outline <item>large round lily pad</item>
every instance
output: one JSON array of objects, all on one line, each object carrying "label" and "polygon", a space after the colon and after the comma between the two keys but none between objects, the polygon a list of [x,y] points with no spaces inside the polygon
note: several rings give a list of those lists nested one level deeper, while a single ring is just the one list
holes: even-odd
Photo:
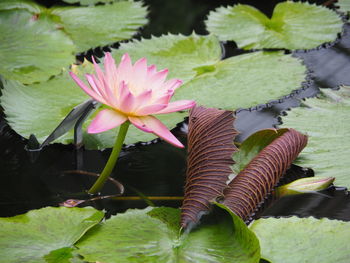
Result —
[{"label": "large round lily pad", "polygon": [[304,102],[304,107],[295,108],[290,111],[287,116],[283,117],[283,127],[289,127],[294,128],[301,132],[306,133],[309,137],[309,141],[296,163],[302,166],[311,167],[315,172],[315,176],[336,177],[335,185],[350,187],[350,154],[349,150],[350,144],[350,87],[344,87],[337,91],[326,89],[322,90],[323,96],[320,98],[315,98],[309,99]]},{"label": "large round lily pad", "polygon": [[18,80],[24,83],[30,83],[42,81],[46,81],[50,76],[59,74],[64,66],[68,65],[74,61],[75,46],[69,37],[44,13],[37,16],[25,10],[0,11],[0,34],[2,37],[0,44],[0,58],[1,62],[0,69],[0,74],[6,78]]},{"label": "large round lily pad", "polygon": [[[103,212],[90,208],[60,208],[48,207],[42,209],[30,211],[26,214],[8,218],[0,218],[0,241],[1,261],[8,263],[34,263],[57,262],[71,262],[67,259],[73,258],[73,244],[84,235],[85,232],[98,223],[103,217]],[[58,258],[62,261],[57,261]]]},{"label": "large round lily pad", "polygon": [[247,228],[241,219],[227,211],[223,220],[212,223],[202,225],[189,233],[180,234],[180,210],[172,208],[159,208],[149,209],[142,210],[130,210],[125,213],[113,217],[90,231],[76,244],[79,253],[88,261],[96,261],[113,263],[126,262],[157,262],[161,263],[190,262],[203,263],[215,262],[219,263],[238,262],[246,263],[255,262],[259,262],[260,257],[258,241],[251,231]]},{"label": "large round lily pad", "polygon": [[283,48],[292,50],[297,49],[309,49],[314,48],[326,42],[334,41],[341,31],[343,23],[339,15],[325,7],[300,2],[286,1],[276,5],[271,19],[252,6],[238,4],[238,5],[226,7],[221,7],[210,13],[206,22],[207,27],[210,32],[218,36],[222,40],[234,40],[240,48],[248,49],[275,48]]},{"label": "large round lily pad", "polygon": [[350,223],[336,220],[308,218],[289,217],[291,218],[276,218],[260,219],[254,222],[249,228],[258,236],[261,247],[262,257],[274,263],[300,263],[313,262],[324,263],[335,262],[344,263],[349,262],[350,256],[350,244],[348,241],[350,234]]},{"label": "large round lily pad", "polygon": [[[233,110],[240,107],[249,107],[288,95],[295,89],[299,88],[305,76],[305,68],[299,60],[279,52],[259,52],[237,56],[220,61],[220,45],[217,39],[212,36],[202,37],[194,35],[187,37],[170,35],[139,42],[122,45],[121,49],[114,52],[117,63],[122,53],[129,52],[134,63],[139,57],[146,57],[149,64],[156,64],[158,69],[169,68],[169,78],[183,78],[186,83],[176,91],[173,101],[183,99],[191,99],[202,105]],[[16,132],[27,138],[33,132],[41,143],[64,118],[72,108],[88,99],[84,92],[77,86],[66,72],[43,83],[25,86],[13,81],[5,81],[1,101],[5,111],[7,120]],[[115,129],[103,133],[91,135],[85,134],[84,140],[88,148],[105,148],[113,145],[117,130]],[[146,141],[156,138],[153,134],[143,132],[132,126],[127,136],[126,143],[134,143],[138,141]],[[187,116],[187,112],[176,112],[171,114],[157,115],[170,129]],[[72,142],[73,137],[71,133],[58,138],[57,142],[68,143]],[[84,66],[76,68],[83,80],[86,62]],[[16,107],[20,102],[22,107]]]},{"label": "large round lily pad", "polygon": [[142,6],[142,2],[126,1],[121,1],[109,4],[85,7],[77,7],[53,8],[52,13],[60,17],[60,24],[76,45],[78,51],[84,51],[99,46],[104,46],[119,41],[131,38],[141,26],[145,25],[147,21],[146,16],[147,15],[146,8]]}]

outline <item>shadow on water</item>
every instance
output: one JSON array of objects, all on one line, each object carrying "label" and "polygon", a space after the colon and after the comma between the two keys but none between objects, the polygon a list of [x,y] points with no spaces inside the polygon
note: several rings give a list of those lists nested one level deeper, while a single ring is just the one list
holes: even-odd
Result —
[{"label": "shadow on water", "polygon": [[[91,174],[100,172],[104,166],[111,150],[101,151],[76,150],[73,145],[54,144],[44,148],[35,162],[31,162],[28,154],[24,149],[27,141],[12,131],[0,115],[0,216],[11,216],[27,212],[29,210],[49,206],[55,206],[69,199],[90,199],[85,190],[91,186],[95,179]],[[145,145],[138,144],[123,150],[113,176],[125,186],[125,193],[122,197],[87,202],[82,205],[92,205],[97,208],[107,210],[109,214],[125,211],[127,208],[144,207],[150,204],[177,207],[181,206],[186,165],[186,152],[161,142]],[[237,140],[241,141],[257,130],[276,127],[280,122],[280,116],[288,109],[299,105],[300,99],[315,96],[321,88],[332,88],[342,85],[350,85],[350,75],[349,50],[350,44],[349,33],[349,24],[344,27],[344,35],[336,44],[309,51],[296,51],[293,55],[302,59],[310,72],[308,78],[302,87],[295,87],[298,91],[288,97],[249,109],[242,109],[237,111],[236,127],[241,133]],[[350,202],[348,192],[341,189],[334,188],[326,191],[323,195],[315,194],[307,194],[285,197],[265,203],[260,216],[284,216],[291,215],[325,217],[346,220],[350,220]],[[151,10],[150,16],[151,22],[140,34],[146,37],[150,34],[157,35],[157,32],[167,32],[188,34],[194,30],[198,33],[205,34],[204,24],[195,21],[203,21],[209,11],[221,5],[233,4],[235,1],[182,1],[185,6],[196,11],[179,22],[187,20],[187,27],[181,25],[177,28],[172,28],[174,21],[160,24],[156,21],[161,20],[156,9],[165,8],[155,0],[146,0],[145,4],[149,5]],[[258,1],[242,1],[242,3],[255,5],[269,16],[274,5],[281,1],[269,1],[269,3]],[[246,52],[236,48],[234,42],[229,42],[224,45],[226,58]],[[102,195],[118,194],[118,189],[109,182],[103,190]],[[292,176],[301,177],[305,175],[302,170],[293,166]],[[184,139],[186,128],[180,129],[176,133]]]}]

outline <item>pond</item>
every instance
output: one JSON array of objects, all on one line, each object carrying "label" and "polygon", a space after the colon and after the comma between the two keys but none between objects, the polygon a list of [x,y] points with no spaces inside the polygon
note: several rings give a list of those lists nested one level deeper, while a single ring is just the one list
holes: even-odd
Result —
[{"label": "pond", "polygon": [[[22,251],[15,250],[18,243],[0,238],[0,252],[8,262],[230,262],[279,262],[329,262],[330,258],[347,263],[350,247],[346,244],[350,219],[349,170],[348,131],[350,71],[350,30],[347,13],[332,1],[310,1],[311,4],[297,2],[288,7],[282,7],[282,1],[240,1],[237,10],[227,10],[238,1],[166,1],[152,0],[120,3],[120,20],[109,22],[122,25],[114,30],[120,35],[114,37],[105,21],[95,27],[88,23],[80,28],[77,24],[86,22],[71,17],[88,15],[101,20],[96,8],[106,8],[109,4],[104,0],[94,7],[94,0],[78,1],[6,1],[0,5],[0,15],[5,26],[0,27],[2,33],[11,31],[10,21],[18,22],[29,13],[30,23],[46,21],[56,24],[54,29],[61,51],[48,39],[39,50],[42,57],[31,65],[19,61],[34,55],[37,51],[29,40],[34,32],[28,29],[29,37],[0,45],[0,55],[10,67],[0,67],[1,82],[0,149],[0,217],[12,217],[32,211],[33,233],[47,237],[52,249],[47,248],[38,256],[34,252],[45,243],[34,237],[25,242],[39,244],[33,249],[25,245]],[[188,148],[177,148],[163,140],[131,128],[110,179],[97,196],[86,193],[103,169],[111,153],[116,132],[106,132],[101,135],[86,134],[86,123],[75,131],[79,143],[74,145],[73,131],[68,131],[36,153],[27,149],[39,146],[29,135],[34,134],[40,144],[54,130],[73,108],[87,99],[67,74],[70,69],[82,79],[84,73],[92,73],[91,56],[95,56],[102,64],[105,52],[110,52],[118,64],[123,53],[130,53],[133,62],[142,56],[157,65],[158,71],[168,66],[170,78],[181,77],[184,83],[174,96],[176,100],[195,99],[198,105],[235,111],[234,129],[238,131],[234,144],[244,152],[244,142],[259,131],[267,129],[293,128],[309,136],[309,144],[271,192],[267,194],[245,221],[249,228],[217,198],[210,214],[201,211],[194,228],[177,225],[186,183]],[[277,196],[278,187],[298,179],[317,176],[335,177],[334,184],[321,191],[302,191],[295,195]],[[161,119],[181,143],[187,146],[189,129],[188,111],[182,111]],[[289,245],[280,245],[294,239],[307,239],[309,227],[315,234],[310,237],[310,243],[320,241],[320,247],[311,249],[312,245],[305,241],[288,255]],[[66,234],[78,230],[70,241],[61,245],[49,238],[51,232],[67,241]],[[22,238],[6,220],[2,222],[3,233],[15,232],[13,240]],[[5,49],[19,46],[18,59],[7,59]],[[63,121],[62,130],[73,127],[80,114],[71,122]],[[257,136],[256,147],[260,147],[255,156],[267,145]],[[65,213],[63,206],[85,207],[86,211],[72,209]],[[256,21],[264,21],[264,26],[269,29],[262,34]],[[96,239],[114,240],[101,246],[96,244]],[[280,16],[274,20],[273,13],[279,2]],[[58,36],[63,32],[72,39],[65,42]],[[266,15],[259,14],[244,5],[254,6]],[[28,48],[20,41],[28,41],[29,56],[22,52]],[[29,253],[26,257],[13,256],[12,253]],[[244,16],[249,13],[257,16],[251,21]],[[67,233],[61,235],[57,230],[64,226]],[[298,4],[304,5],[305,14],[297,8]],[[50,56],[62,59],[48,63]],[[329,248],[324,249],[330,240],[336,240]],[[313,113],[303,113],[308,109],[318,109]],[[54,222],[54,217],[63,220],[61,224]],[[111,3],[111,12],[119,12],[113,9],[116,3]],[[11,18],[11,12],[17,12],[17,18]],[[316,23],[305,25],[306,31],[302,32],[303,23]],[[56,211],[46,207],[63,207]],[[226,17],[236,17],[240,19],[231,21]],[[69,68],[77,57],[77,65]],[[302,252],[304,248],[310,251],[307,255]],[[110,15],[106,9],[100,14]],[[111,238],[114,228],[116,239]],[[232,27],[234,35],[226,29]],[[318,8],[313,15],[311,8]],[[34,220],[38,211],[38,222]],[[325,103],[330,107],[323,110]],[[92,32],[94,36],[84,37]],[[54,90],[63,87],[58,93]]]}]

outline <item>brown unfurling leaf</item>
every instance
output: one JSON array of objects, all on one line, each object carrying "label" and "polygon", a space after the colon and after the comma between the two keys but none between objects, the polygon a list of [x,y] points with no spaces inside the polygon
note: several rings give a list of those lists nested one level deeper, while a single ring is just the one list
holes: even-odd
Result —
[{"label": "brown unfurling leaf", "polygon": [[196,107],[190,111],[189,120],[187,170],[184,201],[181,210],[181,226],[185,229],[189,224],[198,222],[202,214],[207,213],[210,207],[210,201],[220,196],[223,196],[223,191],[227,186],[228,177],[232,172],[230,166],[234,163],[232,159],[232,155],[237,149],[234,144],[234,138],[238,133],[233,127],[233,123],[235,119],[232,111],[219,110],[214,108]]},{"label": "brown unfurling leaf", "polygon": [[229,187],[224,191],[225,198],[223,203],[228,207],[236,214],[246,221],[254,212],[258,206],[273,189],[281,177],[286,171],[302,150],[307,145],[307,136],[300,133],[293,129],[290,129],[279,137],[275,139],[272,143],[265,147],[239,174],[229,183]]}]

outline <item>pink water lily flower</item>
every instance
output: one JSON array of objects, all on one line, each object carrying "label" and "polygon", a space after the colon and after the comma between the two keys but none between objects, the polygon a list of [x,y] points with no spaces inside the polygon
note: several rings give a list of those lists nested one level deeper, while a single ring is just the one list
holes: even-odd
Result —
[{"label": "pink water lily flower", "polygon": [[178,79],[165,80],[168,73],[167,69],[157,71],[155,65],[147,66],[147,62],[145,58],[140,59],[133,66],[129,54],[124,54],[119,65],[117,67],[111,53],[106,53],[104,64],[104,73],[93,59],[96,75],[88,74],[85,75],[90,87],[89,87],[72,72],[70,74],[74,80],[83,90],[86,93],[94,99],[110,107],[99,112],[88,127],[88,133],[99,133],[116,127],[129,120],[135,126],[145,132],[153,133],[177,147],[184,147],[164,124],[157,119],[153,114],[163,114],[188,109],[194,106],[195,102],[191,100],[182,100],[169,102],[175,90],[183,83]]}]

